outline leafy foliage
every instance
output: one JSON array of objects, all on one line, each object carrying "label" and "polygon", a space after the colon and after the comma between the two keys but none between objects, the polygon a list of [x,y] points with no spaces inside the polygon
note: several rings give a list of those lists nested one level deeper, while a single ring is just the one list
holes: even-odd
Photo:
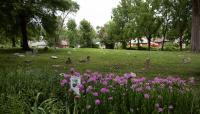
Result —
[{"label": "leafy foliage", "polygon": [[80,37],[80,41],[81,47],[90,47],[91,48],[93,44],[92,38],[93,40],[95,37],[95,31],[91,24],[86,20],[85,19],[81,21],[80,24],[80,29],[79,27],[80,31],[79,29]]},{"label": "leafy foliage", "polygon": [[68,28],[67,32],[67,36],[69,41],[70,47],[76,47],[78,45],[79,41],[79,39],[77,27],[75,20],[69,20],[67,24],[67,28]]}]

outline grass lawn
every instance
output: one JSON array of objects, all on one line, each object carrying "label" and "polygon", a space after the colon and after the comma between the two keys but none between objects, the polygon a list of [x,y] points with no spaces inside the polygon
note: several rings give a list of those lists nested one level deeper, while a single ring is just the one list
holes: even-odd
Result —
[{"label": "grass lawn", "polygon": [[[189,52],[167,52],[153,51],[149,53],[148,51],[113,50],[89,49],[56,49],[58,50],[51,49],[47,52],[39,51],[38,55],[34,56],[30,55],[26,55],[25,57],[17,57],[12,54],[18,52],[22,52],[18,49],[7,50],[3,49],[5,50],[0,50],[0,114],[22,114],[35,113],[42,108],[46,110],[45,111],[57,114],[66,114],[66,103],[65,105],[66,99],[72,104],[68,106],[72,111],[75,106],[73,96],[71,96],[70,91],[67,92],[66,88],[61,86],[60,82],[63,78],[59,74],[63,72],[68,72],[70,68],[74,68],[82,73],[87,69],[104,73],[115,72],[113,73],[122,74],[128,72],[133,72],[137,74],[137,76],[144,76],[148,78],[159,76],[179,76],[184,78],[195,77],[198,81],[200,74],[200,54],[193,54]],[[191,98],[188,97],[189,93],[186,95],[176,94],[175,99],[177,103],[182,104],[177,110],[179,112],[186,109],[184,114],[188,114],[187,110],[188,111],[194,109],[199,107],[198,102],[199,100],[193,99],[198,97],[195,97],[197,90],[196,92],[193,88],[194,92]],[[149,70],[144,70],[146,58],[151,58],[151,66]],[[92,57],[90,61],[86,63],[81,63],[78,61],[87,57],[88,56]],[[182,63],[184,58],[190,58],[191,62],[186,64]],[[72,60],[72,64],[68,65],[65,62],[69,56]],[[143,94],[136,94],[140,96],[130,98],[139,98],[143,101]],[[112,97],[117,97],[121,98],[121,94],[124,93],[119,91],[117,95]],[[50,56],[57,56],[59,59],[51,59]],[[193,100],[196,107],[191,106],[190,100],[193,104]],[[132,105],[142,105],[139,100],[138,103]],[[119,109],[116,107],[121,107],[120,104],[113,108]],[[81,100],[87,100],[90,98],[85,98]],[[26,63],[27,60],[31,61],[30,63]],[[182,103],[182,101],[187,101],[186,103]],[[94,101],[89,100],[92,104]],[[180,99],[178,95],[182,95]],[[84,107],[86,103],[82,103]],[[153,104],[149,105],[154,107],[154,104]],[[156,102],[153,99],[152,102]],[[104,110],[99,110],[100,112]],[[188,109],[186,108],[188,105]],[[115,114],[114,112],[111,114]]]},{"label": "grass lawn", "polygon": [[[141,51],[119,50],[112,50],[90,49],[60,49],[54,50],[52,49],[45,53],[41,51],[38,55],[33,57],[30,55],[25,57],[17,58],[13,58],[13,53],[20,50],[0,50],[0,70],[8,68],[11,70],[15,70],[15,68],[26,66],[25,60],[30,60],[32,61],[30,65],[27,65],[33,70],[40,70],[44,68],[54,71],[59,72],[57,73],[68,71],[72,67],[81,72],[83,72],[88,69],[95,71],[103,72],[107,73],[108,72],[112,72],[120,74],[128,72],[133,72],[140,76],[150,77],[161,76],[170,76],[170,75],[174,76],[189,77],[193,76],[198,78],[200,75],[200,54],[193,54],[189,52],[171,52],[163,51],[165,52],[157,51],[153,51],[149,53],[148,51]],[[151,58],[151,64],[149,70],[144,70],[146,58]],[[79,60],[87,58],[87,56],[91,56],[91,61],[86,63],[80,63]],[[66,66],[65,62],[69,56],[72,60],[72,64]],[[191,62],[186,64],[182,63],[184,58],[190,58]],[[57,56],[59,59],[51,59],[50,56]],[[52,65],[61,65],[56,68]]]}]

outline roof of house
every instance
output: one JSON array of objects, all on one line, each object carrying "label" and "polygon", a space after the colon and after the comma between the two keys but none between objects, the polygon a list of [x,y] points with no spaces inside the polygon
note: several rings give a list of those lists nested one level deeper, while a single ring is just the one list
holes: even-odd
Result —
[{"label": "roof of house", "polygon": [[68,42],[66,40],[62,40],[60,43],[60,45],[68,45]]}]

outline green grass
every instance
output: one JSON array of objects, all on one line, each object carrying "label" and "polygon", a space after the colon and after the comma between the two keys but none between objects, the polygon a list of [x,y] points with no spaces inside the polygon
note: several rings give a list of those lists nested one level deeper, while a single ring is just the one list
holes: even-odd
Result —
[{"label": "green grass", "polygon": [[[89,69],[93,71],[103,72],[104,73],[113,72],[118,74],[122,74],[128,72],[133,72],[140,76],[144,76],[148,78],[159,76],[180,76],[184,78],[188,78],[192,76],[199,79],[200,73],[200,54],[193,54],[189,52],[167,52],[153,51],[149,53],[148,51],[115,50],[87,49],[56,49],[58,50],[51,49],[47,52],[39,51],[38,55],[34,56],[30,55],[26,55],[25,57],[17,57],[12,54],[23,51],[17,49],[5,49],[0,51],[0,114],[28,114],[31,112],[37,111],[41,107],[46,108],[53,113],[58,114],[61,112],[66,114],[65,109],[64,95],[66,94],[66,90],[60,86],[61,77],[58,75],[62,72],[68,72],[70,68],[74,68],[82,73],[86,70]],[[151,68],[148,70],[144,70],[144,65],[146,58],[151,57]],[[80,63],[79,60],[87,56],[91,56],[91,61],[87,63]],[[69,65],[65,65],[65,60],[71,56],[73,64]],[[182,60],[189,57],[191,58],[191,63],[183,64]],[[58,56],[58,59],[51,59],[50,56]],[[25,63],[26,60],[30,60],[33,61],[29,64]],[[58,68],[52,67],[52,65],[61,65]],[[41,93],[40,98],[35,98],[39,93]]]},{"label": "green grass", "polygon": [[[200,77],[200,54],[193,54],[189,52],[171,52],[163,51],[165,52],[157,51],[153,51],[149,53],[148,51],[142,51],[120,50],[112,50],[90,49],[60,49],[54,50],[52,49],[45,53],[41,51],[37,56],[33,57],[29,55],[23,58],[12,58],[14,52],[18,51],[20,50],[0,50],[0,69],[6,69],[4,68],[14,69],[18,66],[25,66],[25,60],[30,60],[33,62],[29,66],[33,70],[40,70],[46,68],[53,71],[64,72],[68,70],[69,68],[73,67],[77,70],[81,72],[86,71],[84,70],[90,69],[94,71],[105,72],[105,73],[110,72],[114,72],[120,74],[127,72],[133,72],[140,76],[150,77],[161,76],[166,76],[173,75],[171,76],[192,77],[190,76],[196,77]],[[145,60],[150,57],[151,59],[151,65],[149,70],[144,70],[145,64]],[[86,56],[91,56],[91,61],[87,63],[79,63],[79,59],[86,58]],[[65,60],[69,57],[71,57],[73,64],[69,65],[65,65]],[[191,58],[191,63],[183,64],[183,58]],[[60,57],[54,60],[49,57],[53,55]],[[53,68],[52,65],[60,65],[60,68]]]}]

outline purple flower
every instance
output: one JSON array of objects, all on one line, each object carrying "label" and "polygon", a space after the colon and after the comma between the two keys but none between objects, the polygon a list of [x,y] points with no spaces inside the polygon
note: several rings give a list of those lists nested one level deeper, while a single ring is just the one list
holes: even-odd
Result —
[{"label": "purple flower", "polygon": [[102,102],[98,99],[96,99],[95,102],[96,105],[100,105],[101,103]]},{"label": "purple flower", "polygon": [[97,80],[97,76],[93,76],[89,78],[88,82],[96,82]]},{"label": "purple flower", "polygon": [[149,86],[144,87],[147,89],[145,90],[151,90],[151,87]]},{"label": "purple flower", "polygon": [[93,95],[94,96],[96,97],[99,96],[98,92],[94,92]]},{"label": "purple flower", "polygon": [[93,87],[92,86],[88,86],[86,90],[87,93],[91,92],[93,89]]},{"label": "purple flower", "polygon": [[101,88],[100,92],[101,91],[103,93],[108,93],[109,91],[109,89],[105,88]]},{"label": "purple flower", "polygon": [[150,95],[148,94],[144,94],[144,98],[147,99],[151,98],[150,97]]},{"label": "purple flower", "polygon": [[196,83],[195,82],[195,81],[194,77],[190,77],[189,79],[189,83],[192,84]]},{"label": "purple flower", "polygon": [[136,74],[131,72],[132,73],[128,73],[124,74],[124,76],[126,79],[135,78],[136,76]]},{"label": "purple flower", "polygon": [[145,80],[145,78],[143,77],[140,78],[131,80],[133,81],[133,83],[139,84],[144,82]]},{"label": "purple flower", "polygon": [[163,108],[158,108],[158,112],[163,112]]},{"label": "purple flower", "polygon": [[66,74],[64,74],[64,77],[65,79],[70,78],[70,75]]},{"label": "purple flower", "polygon": [[62,79],[60,83],[61,85],[62,86],[63,86],[68,83],[68,80],[64,79],[63,80]]},{"label": "purple flower", "polygon": [[82,91],[84,88],[85,87],[81,84],[77,86],[80,87],[78,88]]},{"label": "purple flower", "polygon": [[143,88],[139,87],[140,88],[136,88],[137,93],[138,92],[142,92],[143,90]]},{"label": "purple flower", "polygon": [[80,77],[80,73],[78,72],[74,72],[74,75],[78,77]]},{"label": "purple flower", "polygon": [[108,86],[108,82],[107,81],[103,81],[102,84],[106,86],[107,84]]},{"label": "purple flower", "polygon": [[113,100],[113,97],[109,97],[108,100]]},{"label": "purple flower", "polygon": [[124,85],[128,83],[127,79],[126,79],[123,77],[116,76],[114,80],[114,81],[120,85]]},{"label": "purple flower", "polygon": [[138,84],[134,84],[130,87],[133,89],[134,89],[139,86],[138,85]]}]

